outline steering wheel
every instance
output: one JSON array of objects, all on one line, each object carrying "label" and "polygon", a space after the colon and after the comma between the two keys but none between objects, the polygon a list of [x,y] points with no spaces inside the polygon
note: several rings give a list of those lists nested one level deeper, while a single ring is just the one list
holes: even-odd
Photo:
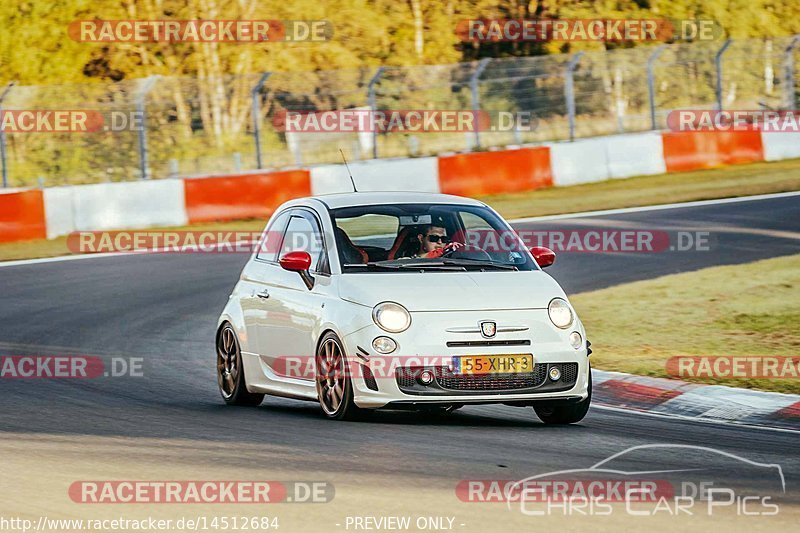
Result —
[{"label": "steering wheel", "polygon": [[449,258],[458,259],[487,260],[491,261],[492,259],[489,253],[477,246],[471,245],[467,245],[456,248],[451,248],[442,253],[442,257]]}]

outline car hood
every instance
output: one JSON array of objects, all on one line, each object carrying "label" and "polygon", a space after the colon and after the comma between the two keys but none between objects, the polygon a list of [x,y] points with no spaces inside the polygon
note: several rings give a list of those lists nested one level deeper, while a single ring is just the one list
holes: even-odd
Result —
[{"label": "car hood", "polygon": [[553,297],[565,297],[562,289],[554,279],[542,271],[523,271],[519,272],[439,272],[421,273],[417,272],[399,273],[348,273],[340,276],[339,293],[343,300],[371,307],[381,302],[390,301],[399,303],[411,311],[439,311],[521,309],[545,308]]}]

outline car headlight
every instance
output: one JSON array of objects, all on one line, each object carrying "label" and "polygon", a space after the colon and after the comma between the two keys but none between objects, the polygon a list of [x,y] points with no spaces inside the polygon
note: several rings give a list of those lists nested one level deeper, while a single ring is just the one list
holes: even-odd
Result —
[{"label": "car headlight", "polygon": [[551,321],[557,328],[566,329],[573,323],[573,313],[568,303],[563,299],[559,298],[555,298],[548,304],[548,313]]},{"label": "car headlight", "polygon": [[388,332],[395,333],[399,333],[408,329],[411,323],[411,318],[410,314],[402,305],[392,302],[382,302],[375,306],[372,313],[373,320],[379,327]]}]

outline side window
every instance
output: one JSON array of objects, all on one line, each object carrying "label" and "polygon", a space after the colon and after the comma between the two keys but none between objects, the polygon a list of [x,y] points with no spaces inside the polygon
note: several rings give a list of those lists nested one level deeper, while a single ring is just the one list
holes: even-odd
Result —
[{"label": "side window", "polygon": [[272,221],[263,236],[256,255],[257,259],[268,261],[277,261],[278,252],[286,226],[290,216],[288,211],[285,211]]},{"label": "side window", "polygon": [[465,230],[464,240],[467,244],[474,245],[479,245],[486,239],[488,235],[494,231],[491,225],[483,218],[472,213],[462,211],[459,214]]},{"label": "side window", "polygon": [[479,216],[472,213],[466,212],[460,212],[461,218],[466,230],[491,230],[492,228],[490,224],[483,218]]},{"label": "side window", "polygon": [[283,257],[283,255],[292,251],[306,251],[310,254],[312,259],[311,266],[312,271],[318,271],[324,253],[324,249],[321,231],[317,222],[312,215],[303,213],[303,214],[295,212],[290,219],[284,237],[279,257]]}]

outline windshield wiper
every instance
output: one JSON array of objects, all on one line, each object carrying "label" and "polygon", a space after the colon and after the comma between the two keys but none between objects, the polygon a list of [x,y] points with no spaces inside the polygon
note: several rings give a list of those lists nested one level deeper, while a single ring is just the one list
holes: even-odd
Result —
[{"label": "windshield wiper", "polygon": [[365,269],[370,268],[380,268],[392,270],[397,270],[403,265],[384,264],[377,262],[369,262],[367,263],[348,263],[343,265],[343,268],[361,268]]},{"label": "windshield wiper", "polygon": [[465,265],[447,264],[442,261],[427,261],[405,262],[400,263],[392,261],[382,261],[352,264],[344,264],[343,268],[362,268],[366,269],[371,268],[393,270],[416,270],[439,269],[461,271],[466,270]]},{"label": "windshield wiper", "polygon": [[483,260],[461,259],[455,259],[445,258],[440,260],[442,264],[447,265],[469,267],[492,268],[517,271],[519,270],[517,266],[509,264]]}]

